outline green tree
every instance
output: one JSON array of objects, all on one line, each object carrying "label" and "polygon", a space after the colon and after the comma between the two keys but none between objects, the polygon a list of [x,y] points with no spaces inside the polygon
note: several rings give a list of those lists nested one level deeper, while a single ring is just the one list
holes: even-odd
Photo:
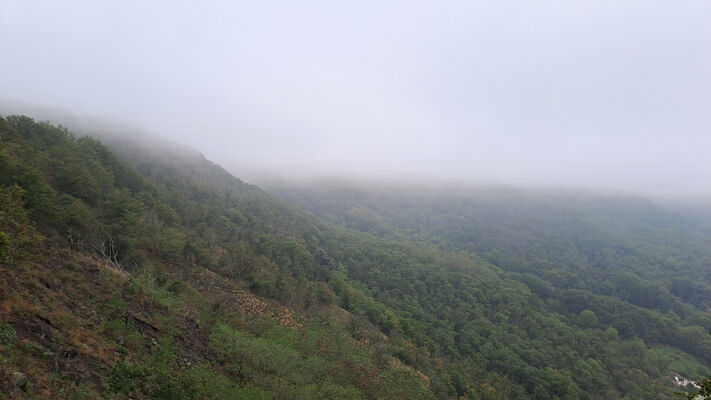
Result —
[{"label": "green tree", "polygon": [[23,190],[19,187],[15,185],[10,187],[6,187],[0,186],[0,263],[9,262],[22,258],[29,255],[29,248],[43,239],[42,235],[38,233],[30,219],[27,211],[23,206]]},{"label": "green tree", "polygon": [[596,314],[592,311],[588,309],[587,309],[580,312],[580,319],[582,326],[586,327],[587,328],[592,328],[597,327],[598,323],[598,318]]}]

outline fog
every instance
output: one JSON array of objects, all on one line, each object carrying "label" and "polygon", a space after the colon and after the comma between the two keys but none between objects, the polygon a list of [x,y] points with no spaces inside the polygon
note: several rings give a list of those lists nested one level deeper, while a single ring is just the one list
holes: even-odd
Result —
[{"label": "fog", "polygon": [[76,121],[107,119],[117,126],[135,127],[194,147],[242,178],[256,182],[269,176],[287,179],[321,176],[356,176],[360,178],[499,182],[521,186],[570,186],[588,189],[615,190],[665,197],[708,197],[711,193],[711,3],[705,0],[671,1],[607,1],[339,2],[123,1],[119,2],[3,0],[0,5],[0,114],[21,111],[43,120],[53,108],[80,116]]}]

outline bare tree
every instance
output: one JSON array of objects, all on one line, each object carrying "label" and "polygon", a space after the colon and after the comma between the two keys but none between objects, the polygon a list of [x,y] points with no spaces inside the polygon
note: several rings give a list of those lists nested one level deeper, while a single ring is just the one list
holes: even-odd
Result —
[{"label": "bare tree", "polygon": [[94,256],[100,262],[107,264],[119,271],[124,272],[124,269],[119,260],[118,246],[115,240],[111,235],[105,240],[101,240],[93,244]]}]

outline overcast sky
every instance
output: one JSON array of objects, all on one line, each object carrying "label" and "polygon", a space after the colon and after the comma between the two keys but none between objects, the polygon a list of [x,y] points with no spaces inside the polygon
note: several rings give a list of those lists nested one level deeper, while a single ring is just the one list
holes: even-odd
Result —
[{"label": "overcast sky", "polygon": [[262,170],[290,174],[334,174],[347,173],[494,180],[516,184],[558,184],[674,195],[711,193],[711,1],[430,1],[322,1],[61,1],[1,0],[0,5],[0,97],[19,102],[57,106],[80,115],[102,116],[130,121],[155,133],[190,145],[239,174]]}]

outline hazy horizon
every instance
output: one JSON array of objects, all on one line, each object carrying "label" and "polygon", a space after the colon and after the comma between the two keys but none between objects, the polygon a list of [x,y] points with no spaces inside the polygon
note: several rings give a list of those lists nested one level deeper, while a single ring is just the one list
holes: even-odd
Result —
[{"label": "hazy horizon", "polygon": [[78,123],[96,118],[189,145],[245,180],[342,177],[385,180],[428,180],[456,182],[492,182],[521,187],[568,187],[591,190],[618,191],[665,198],[711,198],[711,2],[555,2],[545,5],[508,2],[459,4],[395,2],[345,5],[324,2],[239,4],[215,1],[200,4],[127,1],[117,5],[80,1],[66,3],[6,1],[0,4],[0,100],[0,114],[23,112],[40,119],[53,112],[76,114]]}]

